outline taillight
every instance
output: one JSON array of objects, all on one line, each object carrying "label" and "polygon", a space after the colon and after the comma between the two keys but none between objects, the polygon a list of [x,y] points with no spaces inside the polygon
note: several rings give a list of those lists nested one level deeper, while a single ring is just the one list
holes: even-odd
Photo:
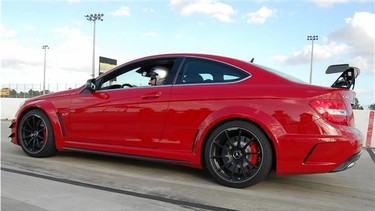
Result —
[{"label": "taillight", "polygon": [[314,100],[309,103],[323,118],[332,123],[343,125],[349,125],[349,115],[344,102],[339,100]]}]

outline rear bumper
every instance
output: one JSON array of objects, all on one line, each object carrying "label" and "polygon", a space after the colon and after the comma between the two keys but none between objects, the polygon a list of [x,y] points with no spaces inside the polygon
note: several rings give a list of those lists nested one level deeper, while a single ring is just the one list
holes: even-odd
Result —
[{"label": "rear bumper", "polygon": [[332,170],[331,172],[336,172],[343,171],[350,168],[354,166],[360,157],[362,153],[362,151],[359,152],[348,159],[343,163],[339,166]]},{"label": "rear bumper", "polygon": [[312,136],[306,135],[303,137],[289,136],[283,137],[286,139],[280,140],[280,145],[276,169],[276,174],[300,174],[323,173],[342,171],[351,167],[354,165],[355,161],[357,161],[361,154],[363,137],[361,133],[354,128],[349,128],[346,130],[342,130],[340,135],[326,135]]}]

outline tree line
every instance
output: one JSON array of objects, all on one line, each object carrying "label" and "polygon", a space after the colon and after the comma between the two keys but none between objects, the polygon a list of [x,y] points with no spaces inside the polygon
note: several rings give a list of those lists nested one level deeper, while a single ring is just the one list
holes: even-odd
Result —
[{"label": "tree line", "polygon": [[[14,89],[3,88],[2,91],[1,97],[4,98],[28,98],[37,96],[42,95],[43,95],[43,91],[39,91],[31,89],[27,92],[18,92]],[[45,90],[45,94],[48,94],[52,92],[49,90]],[[6,92],[5,89],[8,89]]]}]

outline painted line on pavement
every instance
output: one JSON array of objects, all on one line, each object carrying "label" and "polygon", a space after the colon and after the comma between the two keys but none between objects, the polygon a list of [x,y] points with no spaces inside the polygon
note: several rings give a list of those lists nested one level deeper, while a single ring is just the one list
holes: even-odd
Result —
[{"label": "painted line on pavement", "polygon": [[372,150],[371,148],[366,148],[366,149],[374,163],[375,165],[375,154]]}]

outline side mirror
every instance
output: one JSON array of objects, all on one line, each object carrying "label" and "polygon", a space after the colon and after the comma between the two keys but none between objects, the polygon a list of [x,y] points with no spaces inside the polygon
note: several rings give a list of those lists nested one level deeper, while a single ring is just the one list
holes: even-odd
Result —
[{"label": "side mirror", "polygon": [[96,83],[95,79],[91,79],[87,80],[85,88],[91,92],[94,92],[96,89]]}]

